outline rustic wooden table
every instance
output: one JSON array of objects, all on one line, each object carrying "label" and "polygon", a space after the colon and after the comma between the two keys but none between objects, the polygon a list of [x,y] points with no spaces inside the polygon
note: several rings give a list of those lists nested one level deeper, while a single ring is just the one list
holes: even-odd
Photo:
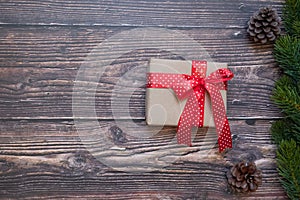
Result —
[{"label": "rustic wooden table", "polygon": [[[264,45],[254,44],[248,40],[245,28],[249,17],[261,6],[272,5],[281,12],[283,0],[198,0],[142,1],[126,0],[122,1],[110,0],[63,1],[51,0],[46,1],[4,0],[0,2],[0,162],[0,199],[52,199],[56,198],[131,199],[287,199],[286,195],[281,187],[276,169],[275,146],[271,141],[270,128],[272,121],[280,117],[279,111],[270,99],[274,83],[280,73],[274,62],[271,44]],[[179,147],[168,143],[175,135],[176,127],[165,127],[153,138],[145,138],[133,137],[132,134],[148,134],[149,129],[145,124],[145,86],[135,87],[117,82],[125,73],[135,68],[134,80],[145,84],[145,65],[151,57],[176,59],[181,57],[163,49],[145,48],[142,41],[129,35],[133,50],[118,57],[113,45],[103,56],[97,47],[117,34],[137,28],[149,27],[159,28],[180,32],[193,39],[205,49],[215,62],[227,62],[236,77],[229,83],[228,100],[228,114],[234,138],[234,148],[223,155],[219,154],[216,146],[204,157],[200,150],[201,142],[201,133],[196,138],[196,146],[189,148],[184,148],[181,155],[170,155],[176,158],[174,163],[165,165],[160,149],[168,149],[171,153]],[[109,65],[99,80],[95,94],[96,110],[96,118],[85,118],[86,128],[80,131],[90,139],[83,142],[83,136],[79,137],[72,110],[72,100],[73,88],[78,71],[87,60],[93,50],[95,57],[113,58],[114,62]],[[263,172],[263,184],[256,192],[242,195],[232,195],[228,191],[225,175],[231,164],[243,159],[254,161]],[[119,115],[113,115],[111,102],[115,85],[129,90],[118,94],[117,99],[129,99],[129,114],[115,106]],[[128,158],[128,167],[124,171],[103,164],[96,154],[124,164]],[[114,150],[97,148],[101,140],[96,135],[105,136],[120,149]],[[186,44],[184,40],[176,39],[172,44],[192,55],[198,56]],[[133,173],[137,164],[151,158],[148,168],[149,172]],[[118,133],[110,131],[111,127],[115,126],[117,117],[124,132]],[[110,154],[112,151],[128,149],[131,154],[120,155]],[[163,34],[153,35],[153,43],[165,39]],[[82,84],[87,89],[97,82]],[[95,119],[100,123],[94,126]],[[114,45],[123,44],[121,40]]]}]

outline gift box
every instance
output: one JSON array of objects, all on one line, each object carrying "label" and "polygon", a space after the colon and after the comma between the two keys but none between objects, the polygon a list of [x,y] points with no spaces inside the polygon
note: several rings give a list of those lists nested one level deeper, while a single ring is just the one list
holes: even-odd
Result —
[{"label": "gift box", "polygon": [[[186,103],[187,99],[180,100],[171,88],[146,88],[146,123],[149,125],[162,125],[177,126],[178,122]],[[184,60],[153,59],[151,59],[149,63],[148,73],[166,73],[183,74],[187,74],[191,75],[192,61]],[[204,127],[215,127],[215,124],[213,118],[211,102],[209,96],[206,91],[205,99],[204,112]],[[207,62],[207,70],[206,74],[208,75],[218,69],[227,68],[227,64],[223,63]],[[226,100],[227,98],[227,94],[226,90],[220,90],[224,104],[226,110],[227,106]]]},{"label": "gift box", "polygon": [[205,127],[216,127],[219,137],[220,152],[231,145],[231,136],[228,121],[226,116],[227,80],[231,79],[233,75],[227,68],[227,64],[203,61],[172,60],[162,59],[151,59],[149,63],[148,75],[147,78],[148,80],[146,92],[146,123],[149,125],[163,125],[178,126],[177,137],[179,143],[190,144],[191,135],[190,131],[192,126]]}]

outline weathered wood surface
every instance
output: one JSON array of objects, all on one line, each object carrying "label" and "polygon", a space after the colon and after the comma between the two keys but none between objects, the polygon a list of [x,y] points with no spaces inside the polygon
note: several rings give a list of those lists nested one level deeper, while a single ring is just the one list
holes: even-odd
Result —
[{"label": "weathered wood surface", "polygon": [[[84,28],[46,27],[37,28],[33,27],[19,27],[15,28],[7,27],[1,27],[0,38],[3,42],[0,48],[1,57],[0,64],[1,68],[0,107],[1,111],[0,118],[5,119],[22,119],[26,118],[47,119],[72,119],[72,93],[78,70],[86,61],[90,51],[96,48],[105,39],[118,32],[127,30],[127,28]],[[278,75],[278,69],[275,65],[272,55],[272,45],[250,45],[244,30],[240,29],[232,29],[221,31],[212,31],[208,28],[188,29],[181,32],[198,42],[204,48],[215,62],[227,62],[236,76],[229,82],[228,105],[228,116],[233,119],[246,117],[261,118],[270,118],[279,116],[279,110],[271,103],[270,98],[274,82]],[[100,80],[96,94],[96,108],[98,119],[113,119],[113,117],[144,119],[146,67],[150,57],[175,58],[171,53],[158,49],[140,49],[146,45],[141,41],[137,40],[130,43],[133,49],[139,49],[117,57],[118,52],[112,50],[103,56],[103,52],[96,52],[94,56],[114,58],[113,64],[107,67]],[[116,85],[121,89],[126,89],[118,97],[120,101],[130,99],[133,103],[129,105],[131,117],[120,108],[116,107],[120,116],[112,116],[111,109],[111,99]],[[174,41],[173,44],[197,56],[195,52],[185,45],[185,39]],[[164,36],[156,35],[153,39],[153,43],[160,40],[164,40]],[[121,83],[119,82],[129,71],[132,75]],[[235,36],[234,34],[240,31],[242,35]],[[124,44],[115,42],[115,46]],[[86,90],[91,86],[86,84]]]},{"label": "weathered wood surface", "polygon": [[[260,45],[249,42],[245,30],[247,19],[261,6],[272,5],[280,11],[283,0],[218,1],[191,1],[135,1],[131,0],[119,1],[0,1],[0,199],[51,199],[58,198],[83,199],[87,198],[98,199],[287,199],[286,195],[280,185],[275,163],[275,146],[271,141],[269,130],[272,121],[280,117],[279,111],[270,100],[274,82],[280,75],[272,56],[272,45]],[[183,59],[179,56],[163,50],[166,46],[162,44],[161,49],[145,49],[143,40],[133,40],[129,47],[136,49],[118,57],[115,50],[103,55],[101,51],[92,52],[96,47],[115,35],[137,27],[168,27],[183,33],[200,44],[215,61],[228,63],[236,77],[229,84],[228,101],[228,113],[234,139],[234,148],[223,155],[217,154],[216,138],[212,135],[205,137],[199,130],[193,147],[183,148],[172,143],[175,135],[176,127],[165,127],[152,138],[141,138],[157,132],[144,124],[145,72],[145,63],[152,57]],[[81,66],[86,63],[90,52],[97,56],[115,60],[107,69],[99,81],[89,83],[98,85],[96,92],[96,110],[98,123],[95,118],[81,121],[73,120],[72,105],[72,93],[77,73]],[[243,195],[236,195],[228,192],[225,173],[233,163],[243,159],[255,161],[263,172],[263,184],[257,192]],[[129,114],[117,107],[117,115],[112,115],[111,102],[115,86],[128,90],[118,96],[120,106],[130,97]],[[196,57],[197,53],[183,39],[171,41],[179,48]],[[132,75],[136,79],[128,78],[120,85],[118,81],[123,75],[133,69],[137,69]],[[125,133],[117,136],[109,129],[117,124]],[[166,39],[161,35],[152,35],[153,43]],[[146,169],[151,172],[133,173],[127,172]],[[108,146],[102,146],[103,138],[107,138]],[[102,163],[112,162],[114,166],[109,167]],[[133,82],[141,87],[134,89]],[[116,41],[111,47],[121,45]],[[84,122],[82,126],[78,126],[78,122]],[[113,119],[122,119],[116,123]],[[83,88],[89,88],[88,84]]]},{"label": "weathered wood surface", "polygon": [[237,27],[245,27],[249,14],[255,12],[260,6],[272,5],[276,8],[282,7],[282,0],[252,0],[244,1],[238,0],[234,1],[230,0],[219,1],[221,0],[199,1],[190,0],[184,1],[177,0],[165,1],[156,0],[152,1],[131,0],[117,1],[112,0],[106,1],[99,0],[75,1],[33,1],[18,0],[16,1],[1,1],[0,6],[0,14],[1,12],[0,22],[3,24],[58,25],[77,25],[81,26],[98,25],[121,26],[153,26],[176,27],[209,27],[214,28]]},{"label": "weathered wood surface", "polygon": [[[281,189],[274,163],[275,154],[274,149],[275,145],[271,143],[269,131],[270,121],[263,120],[249,121],[240,120],[231,122],[234,138],[234,149],[226,153],[225,158],[217,152],[217,147],[213,148],[207,156],[199,150],[201,135],[196,136],[194,147],[184,148],[178,156],[171,152],[179,146],[174,145],[170,147],[168,141],[173,138],[176,128],[165,128],[153,139],[142,139],[131,137],[129,133],[143,133],[149,131],[142,120],[137,122],[140,126],[139,130],[130,128],[130,122],[123,121],[121,125],[125,131],[123,136],[129,140],[123,144],[127,151],[133,151],[135,156],[141,156],[139,163],[147,162],[149,151],[154,161],[147,166],[155,171],[147,173],[133,173],[117,172],[113,169],[102,164],[86,150],[77,133],[73,121],[2,121],[0,125],[1,129],[0,144],[1,150],[0,163],[2,168],[1,173],[0,195],[4,197],[15,197],[22,196],[30,198],[38,194],[43,197],[49,194],[61,197],[90,196],[100,198],[116,198],[121,197],[137,199],[143,198],[160,199],[182,199],[231,199],[243,197],[249,199],[273,199],[275,195],[279,199],[286,198]],[[263,183],[257,192],[246,195],[234,196],[228,192],[226,180],[224,174],[235,161],[244,160],[254,160],[263,172]],[[159,165],[158,160],[164,161],[165,154],[158,150],[168,148],[169,156],[177,156],[174,164],[166,163],[165,167],[155,168]],[[99,121],[102,133],[98,133],[99,137],[103,134],[108,136],[112,133],[108,129],[116,123]],[[123,162],[134,171],[138,161],[133,159],[131,154]],[[87,136],[93,137],[93,124],[85,131]],[[208,141],[215,143],[212,139]],[[96,142],[90,140],[89,143]],[[52,191],[47,191],[50,187]]]}]

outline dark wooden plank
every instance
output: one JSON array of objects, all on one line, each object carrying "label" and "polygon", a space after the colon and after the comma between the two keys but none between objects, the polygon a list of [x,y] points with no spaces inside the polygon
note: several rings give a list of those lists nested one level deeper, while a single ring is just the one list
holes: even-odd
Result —
[{"label": "dark wooden plank", "polygon": [[[72,95],[74,83],[76,76],[76,70],[61,69],[31,68],[2,68],[1,99],[1,112],[0,116],[5,119],[10,118],[18,119],[27,118],[35,118],[39,119],[51,118],[55,119],[62,118],[72,118]],[[269,98],[271,94],[273,86],[273,80],[263,77],[265,71],[277,73],[275,68],[266,69],[262,67],[246,68],[232,68],[232,72],[236,73],[235,79],[230,82],[228,96],[228,116],[233,119],[242,117],[263,118],[279,117],[279,110],[274,106]],[[99,84],[95,99],[97,116],[99,119],[126,118],[143,119],[145,107],[145,78],[146,68],[142,68],[141,73],[136,74],[137,79],[128,81],[125,85],[117,85],[124,91],[115,97],[118,102],[112,105],[111,101],[111,96],[116,94],[113,89],[118,80],[118,77],[107,77],[102,79]],[[80,104],[76,104],[76,109],[82,111],[82,113],[74,117],[83,117],[87,115],[83,112],[87,110],[84,103]],[[137,80],[138,78],[141,88],[129,88],[129,84]],[[116,72],[122,69],[123,65],[115,65]],[[86,85],[84,89],[89,90],[89,85]],[[127,107],[126,105],[127,100],[131,102]],[[112,106],[116,111],[112,114]],[[128,107],[129,113],[123,109]],[[82,97],[83,101],[88,98]],[[249,78],[253,75],[253,79]]]},{"label": "dark wooden plank", "polygon": [[[274,119],[280,116],[279,111],[269,99],[274,83],[279,73],[272,56],[272,45],[256,45],[249,42],[244,29],[249,16],[261,6],[271,4],[280,9],[283,1],[250,0],[246,2],[226,0],[198,1],[138,1],[126,0],[121,2],[111,1],[49,1],[0,1],[0,169],[0,198],[43,199],[63,198],[78,199],[88,198],[103,199],[275,199],[287,199],[280,185],[275,163],[275,146],[271,141],[269,130],[271,121],[258,119]],[[177,127],[164,127],[161,131],[144,125],[145,78],[147,61],[152,57],[182,59],[182,55],[175,54],[167,50],[172,45],[186,52],[192,57],[197,57],[199,53],[182,38],[171,35],[172,40],[166,35],[154,34],[149,37],[146,28],[143,33],[146,38],[134,37],[130,34],[121,38],[125,43],[116,40],[110,43],[110,52],[103,53],[97,46],[111,40],[116,34],[131,30],[130,27],[177,27],[176,31],[181,31],[204,48],[215,62],[228,62],[236,76],[230,83],[228,97],[228,113],[230,117],[234,139],[234,148],[223,155],[217,153],[216,139],[214,134],[205,137],[200,130],[195,139],[193,147],[180,147],[173,141]],[[97,118],[101,121],[86,120],[89,115],[82,115],[85,120],[72,120],[72,93],[77,73],[82,65],[100,61],[91,59],[90,52],[94,58],[114,61],[106,69],[98,83],[92,79],[80,85],[89,91],[93,86],[98,85],[96,92],[96,108]],[[257,192],[244,195],[233,195],[228,192],[225,173],[233,163],[241,160],[254,160],[263,171],[263,184]],[[118,86],[123,90],[117,97],[119,101],[116,106],[112,105],[113,90]],[[122,135],[109,130],[116,125],[123,129]],[[129,114],[120,106],[130,99]],[[166,40],[170,43],[160,43],[160,50],[150,45]],[[87,108],[83,105],[76,105],[84,113]],[[119,50],[131,50],[117,57]],[[131,76],[123,78],[125,73],[134,70]],[[123,119],[116,122],[110,121],[114,118]],[[153,137],[143,138],[156,133]],[[149,172],[135,173],[140,170]],[[112,107],[116,109],[114,115]],[[136,121],[125,120],[130,118]],[[20,119],[32,119],[28,121]]]},{"label": "dark wooden plank", "polygon": [[[88,28],[66,27],[29,26],[13,27],[0,26],[0,50],[1,54],[0,61],[1,67],[39,67],[78,68],[83,61],[87,61],[87,56],[94,50],[94,57],[106,56],[106,60],[113,59],[114,63],[122,63],[130,61],[144,61],[156,56],[170,56],[171,54],[165,51],[172,46],[174,46],[192,57],[199,57],[199,52],[205,56],[204,52],[194,51],[196,47],[187,46],[190,42],[194,40],[198,48],[202,47],[211,58],[219,62],[226,62],[233,66],[250,66],[273,65],[272,49],[273,45],[265,45],[255,44],[249,41],[245,29],[235,28],[220,29],[216,28],[190,28],[186,29],[144,28],[139,28],[141,34],[144,30],[146,39],[140,36],[126,35],[127,31],[133,31],[138,29],[123,27],[92,27]],[[106,52],[96,48],[103,43],[108,44],[112,47],[111,52]],[[155,49],[151,49],[151,41],[153,46],[157,43],[162,43],[159,50]],[[114,57],[123,49],[129,50],[119,57]],[[150,30],[161,30],[161,32],[155,32],[156,35],[150,35]],[[180,39],[181,34],[185,37]],[[130,51],[135,51],[132,55]],[[123,38],[115,38],[119,36]]]},{"label": "dark wooden plank", "polygon": [[112,0],[106,1],[99,0],[95,1],[91,0],[83,1],[59,1],[55,0],[51,1],[29,1],[25,0],[11,1],[6,0],[0,2],[0,20],[1,24],[23,24],[46,25],[99,25],[122,26],[160,26],[183,27],[245,27],[246,22],[251,14],[257,10],[260,6],[272,5],[276,8],[281,8],[283,0],[248,0],[247,2],[239,0],[235,1],[228,0],[224,1],[215,0],[207,1],[202,0],[198,1],[191,0],[183,1],[176,0],[166,1],[161,1],[157,0],[153,1],[138,1],[134,0],[116,1]]},{"label": "dark wooden plank", "polygon": [[[128,140],[124,143],[115,144],[119,147],[135,153],[130,156],[126,156],[119,150],[119,156],[108,149],[102,149],[101,144],[93,140],[79,139],[73,121],[8,121],[1,120],[0,125],[1,130],[0,139],[0,175],[1,179],[0,186],[0,193],[1,197],[44,198],[51,197],[64,198],[80,198],[89,197],[111,199],[121,198],[130,199],[146,198],[151,199],[202,199],[261,199],[271,199],[275,196],[279,199],[287,199],[279,182],[275,164],[275,151],[276,145],[272,144],[269,133],[270,121],[261,120],[243,121],[245,120],[230,121],[234,138],[234,148],[223,155],[219,154],[216,147],[210,150],[206,157],[200,149],[201,144],[202,135],[197,135],[193,147],[182,148],[177,145],[170,145],[169,140],[174,137],[175,127],[166,127],[153,138],[141,138],[133,137],[132,134],[151,134],[149,127],[145,126],[143,121],[135,121],[140,128],[135,128],[130,121],[122,121],[117,124],[124,131],[122,135]],[[257,192],[244,195],[235,195],[228,192],[225,173],[231,165],[240,160],[253,160],[263,172],[263,183]],[[100,138],[104,137],[113,142],[117,142],[109,130],[117,123],[109,121],[99,121],[98,129],[91,121],[85,121],[86,128],[80,130],[84,132],[86,137],[93,139],[95,134]],[[99,152],[120,162],[128,164],[127,172],[119,171],[103,164],[102,160],[95,156]],[[172,157],[176,157],[173,164],[168,163],[165,167],[154,168],[158,160],[166,162],[165,156],[169,154],[162,154],[161,149],[165,149]],[[134,173],[136,168],[142,163],[147,163],[151,172]],[[181,154],[174,154],[174,150],[181,148]],[[149,163],[149,152],[155,159]],[[140,156],[139,162],[134,161],[133,156]],[[91,148],[85,148],[87,143],[94,144]],[[119,159],[122,154],[127,159]]]},{"label": "dark wooden plank", "polygon": [[[1,72],[0,93],[0,118],[5,119],[72,119],[72,94],[78,70],[90,62],[91,53],[98,63],[103,57],[112,61],[111,65],[107,66],[99,81],[96,94],[96,110],[98,119],[127,118],[144,119],[145,86],[146,66],[151,57],[178,59],[183,59],[179,56],[164,50],[173,45],[185,52],[192,58],[197,58],[199,52],[194,51],[193,47],[186,46],[185,38],[173,40],[172,45],[163,44],[161,49],[148,49],[144,46],[161,40],[166,41],[165,35],[152,35],[150,41],[132,40],[132,36],[127,36],[128,42],[123,43],[113,41],[111,45],[112,50],[104,53],[96,46],[104,43],[118,33],[131,30],[127,28],[81,28],[59,27],[2,27],[0,33],[0,67]],[[181,30],[185,35],[201,45],[215,62],[227,62],[236,77],[229,83],[228,102],[228,116],[232,119],[238,119],[247,117],[254,118],[270,118],[279,116],[279,110],[271,103],[270,98],[274,82],[278,78],[279,72],[272,57],[272,45],[258,45],[250,44],[244,29],[218,29],[202,28]],[[88,90],[98,83],[92,80],[98,69],[97,66],[91,75],[86,74],[88,82],[80,82],[83,90]],[[113,106],[118,114],[112,115],[112,96],[116,98],[114,90],[118,87],[123,91],[117,97],[118,102]],[[120,106],[130,99],[129,114]],[[131,50],[119,56],[118,46]],[[78,109],[85,113],[85,106],[77,105]],[[240,31],[239,35],[234,34]],[[132,74],[126,77],[128,73]]]}]

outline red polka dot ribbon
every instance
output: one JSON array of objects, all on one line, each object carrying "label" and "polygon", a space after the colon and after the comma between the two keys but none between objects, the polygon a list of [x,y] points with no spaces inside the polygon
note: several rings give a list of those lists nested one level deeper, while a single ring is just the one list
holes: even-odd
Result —
[{"label": "red polka dot ribbon", "polygon": [[148,81],[147,88],[171,88],[180,100],[187,98],[187,102],[181,115],[178,123],[177,132],[177,139],[179,144],[185,144],[191,147],[191,130],[193,126],[203,127],[204,117],[204,113],[205,95],[207,91],[211,100],[212,110],[218,136],[219,151],[221,152],[227,148],[232,148],[232,142],[229,123],[226,114],[224,103],[221,95],[220,90],[227,90],[227,81],[233,78],[233,73],[226,68],[217,70],[206,77],[207,61],[192,61],[192,69],[191,75],[183,74],[159,73],[148,73]]}]

